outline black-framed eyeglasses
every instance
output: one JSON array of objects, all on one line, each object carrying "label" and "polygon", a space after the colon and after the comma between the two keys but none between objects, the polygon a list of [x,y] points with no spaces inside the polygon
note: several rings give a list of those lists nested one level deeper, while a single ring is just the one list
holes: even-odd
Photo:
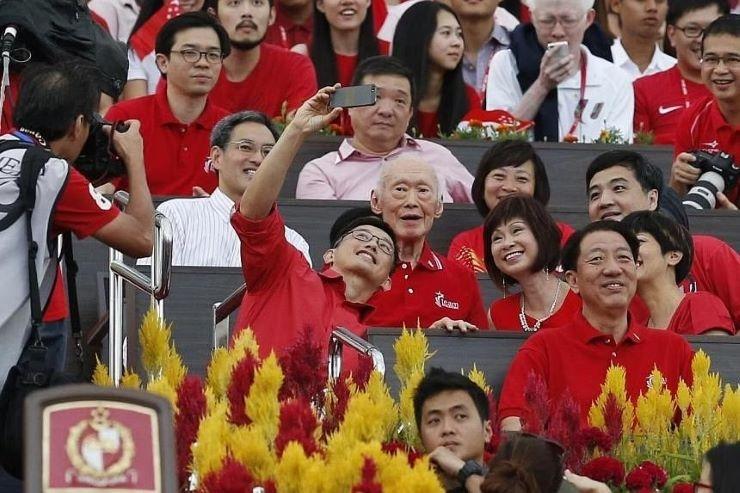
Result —
[{"label": "black-framed eyeglasses", "polygon": [[386,239],[373,234],[366,230],[362,229],[355,229],[340,237],[335,244],[338,245],[345,237],[349,235],[361,242],[368,243],[374,239],[377,240],[378,249],[385,254],[392,257],[394,253],[394,246],[390,241]]},{"label": "black-framed eyeglasses", "polygon": [[201,51],[193,49],[184,49],[180,50],[171,50],[171,53],[179,53],[184,61],[190,63],[198,63],[203,56],[209,64],[214,64],[221,63],[223,60],[223,54],[219,51]]},{"label": "black-framed eyeglasses", "polygon": [[740,68],[740,56],[734,54],[723,56],[718,56],[710,54],[702,57],[701,61],[702,65],[714,68],[718,66],[721,61],[727,69],[736,69]]},{"label": "black-framed eyeglasses", "polygon": [[233,145],[236,149],[242,153],[249,155],[253,155],[259,151],[262,157],[265,158],[273,148],[275,144],[266,144],[259,146],[254,142],[247,139],[241,140],[228,142],[227,145]]},{"label": "black-framed eyeglasses", "polygon": [[689,25],[682,27],[674,26],[677,30],[681,31],[687,38],[694,38],[701,37],[704,32],[704,28],[694,25]]}]

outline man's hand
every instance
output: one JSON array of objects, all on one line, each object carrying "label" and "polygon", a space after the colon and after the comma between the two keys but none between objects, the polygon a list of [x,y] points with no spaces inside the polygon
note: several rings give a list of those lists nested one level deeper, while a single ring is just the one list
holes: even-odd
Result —
[{"label": "man's hand", "polygon": [[461,333],[475,332],[479,330],[478,327],[473,324],[467,322],[463,320],[454,320],[448,317],[444,317],[438,320],[429,326],[430,329],[437,329],[442,328],[446,330],[451,333],[457,329]]},{"label": "man's hand", "polygon": [[303,103],[303,104],[295,113],[289,126],[299,131],[305,135],[309,135],[319,130],[327,125],[341,114],[342,108],[329,109],[329,102],[330,96],[340,85],[336,84],[333,86],[325,87],[321,89],[312,97]]},{"label": "man's hand", "polygon": [[734,203],[729,200],[725,194],[721,192],[717,192],[716,196],[717,200],[716,209],[722,209],[738,211],[738,207]]},{"label": "man's hand", "polygon": [[143,166],[144,161],[143,156],[143,140],[139,132],[140,124],[138,120],[128,120],[124,122],[130,126],[125,132],[118,132],[107,126],[104,127],[105,131],[109,133],[110,138],[112,139],[114,148],[123,161],[129,171],[131,166]]},{"label": "man's hand", "polygon": [[683,195],[687,192],[687,188],[695,184],[701,173],[700,169],[692,165],[697,158],[691,154],[683,152],[678,155],[672,164],[670,176],[669,184],[679,195]]},{"label": "man's hand", "polygon": [[564,57],[560,58],[556,56],[557,50],[546,50],[542,58],[539,72],[538,81],[548,92],[554,88],[560,83],[568,78],[575,70],[575,57],[570,53]]},{"label": "man's hand", "polygon": [[465,464],[465,462],[444,446],[439,446],[429,454],[430,461],[437,466],[437,468],[447,476],[453,479],[457,479],[457,475],[460,470]]}]

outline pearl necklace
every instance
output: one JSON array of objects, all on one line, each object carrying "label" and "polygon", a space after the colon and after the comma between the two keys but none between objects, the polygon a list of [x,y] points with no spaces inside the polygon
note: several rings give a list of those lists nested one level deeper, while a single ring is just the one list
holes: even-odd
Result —
[{"label": "pearl necklace", "polygon": [[534,326],[530,327],[528,324],[525,313],[524,293],[522,293],[519,317],[520,324],[524,332],[536,332],[539,330],[542,323],[552,316],[558,300],[562,282],[558,281],[555,295],[547,315],[541,319],[537,319]]}]

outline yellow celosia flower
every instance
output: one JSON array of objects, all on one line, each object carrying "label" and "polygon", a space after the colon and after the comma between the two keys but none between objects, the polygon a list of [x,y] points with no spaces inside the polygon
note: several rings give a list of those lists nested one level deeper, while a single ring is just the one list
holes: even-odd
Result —
[{"label": "yellow celosia flower", "polygon": [[184,365],[181,357],[174,347],[171,347],[163,361],[162,373],[164,377],[173,388],[178,389],[182,381],[187,373],[187,369]]},{"label": "yellow celosia flower", "polygon": [[396,362],[394,365],[394,371],[398,377],[403,386],[413,374],[418,371],[424,372],[424,367],[425,363],[434,353],[429,353],[428,341],[422,330],[415,330],[411,331],[404,329],[401,335],[394,344],[394,350],[396,357]]},{"label": "yellow celosia flower", "polygon": [[401,423],[402,429],[400,433],[402,439],[413,446],[418,446],[419,442],[418,432],[416,424],[413,402],[413,398],[417,388],[424,375],[420,369],[412,373],[405,386],[403,386],[399,395],[399,408],[401,419]]},{"label": "yellow celosia flower", "polygon": [[257,428],[253,426],[238,426],[233,429],[229,436],[229,448],[233,457],[245,466],[256,479],[264,481],[274,476],[277,459],[274,453],[271,449],[271,444],[266,441],[262,432]]},{"label": "yellow celosia flower", "polygon": [[691,392],[687,384],[681,379],[679,382],[676,395],[676,402],[682,414],[684,415],[686,414],[691,403]]},{"label": "yellow celosia flower", "polygon": [[384,434],[383,441],[391,439],[395,431],[399,418],[399,414],[398,407],[390,394],[390,390],[385,383],[383,376],[379,372],[373,371],[370,376],[365,391],[372,401],[380,410],[381,414],[378,418]]},{"label": "yellow celosia flower", "polygon": [[385,493],[441,493],[445,491],[439,480],[437,475],[431,467],[426,457],[422,460],[417,462],[413,468],[409,468],[405,454],[399,454],[394,457],[390,457],[389,462],[385,464],[376,475],[379,479]]},{"label": "yellow celosia flower", "polygon": [[491,388],[487,383],[485,375],[482,371],[478,369],[474,362],[472,369],[468,373],[468,378],[475,383],[482,389],[487,393],[491,392]]},{"label": "yellow celosia flower", "polygon": [[99,386],[113,386],[114,383],[109,374],[109,370],[107,366],[100,361],[96,355],[96,366],[93,373],[92,378],[92,383]]},{"label": "yellow celosia flower", "polygon": [[374,441],[382,441],[386,439],[387,432],[384,428],[388,425],[382,421],[386,413],[381,404],[375,403],[367,393],[360,393],[350,399],[343,421],[337,431],[329,437],[327,445],[327,455],[331,457],[344,454],[348,448],[358,443],[366,443]]},{"label": "yellow celosia flower", "polygon": [[254,381],[245,400],[247,416],[252,420],[254,426],[260,428],[266,440],[270,442],[274,441],[278,429],[280,406],[278,395],[284,379],[284,375],[279,365],[275,354],[271,353],[262,363],[255,373]]},{"label": "yellow celosia flower", "polygon": [[250,353],[255,358],[259,359],[259,346],[253,332],[250,328],[246,328],[238,333],[235,340],[233,342],[233,346],[231,350],[235,360],[237,361],[241,360],[246,353]]},{"label": "yellow celosia flower", "polygon": [[159,317],[152,308],[144,316],[139,332],[139,339],[141,347],[141,358],[143,366],[149,376],[149,380],[155,379],[159,377],[165,360],[169,354],[170,346],[171,329]]},{"label": "yellow celosia flower", "polygon": [[124,388],[140,389],[141,385],[141,380],[138,374],[134,372],[129,369],[127,369],[121,379],[120,386]]},{"label": "yellow celosia flower", "polygon": [[147,391],[164,397],[169,401],[173,409],[173,414],[177,414],[177,395],[175,391],[166,379],[162,378],[150,381],[147,385]]},{"label": "yellow celosia flower", "polygon": [[225,402],[217,404],[214,412],[204,417],[199,426],[196,443],[192,447],[193,457],[193,470],[197,475],[198,478],[204,478],[207,474],[217,471],[221,466],[227,454],[230,432],[226,417],[227,407]]},{"label": "yellow celosia flower", "polygon": [[206,386],[204,391],[206,399],[206,413],[211,414],[215,411],[220,401],[217,397],[212,387]]},{"label": "yellow celosia flower", "polygon": [[214,394],[217,399],[221,399],[225,397],[231,376],[231,359],[227,348],[218,348],[213,351],[211,360],[207,370],[207,385],[212,389]]},{"label": "yellow celosia flower", "polygon": [[286,447],[280,461],[276,467],[275,478],[277,490],[283,493],[289,493],[320,492],[324,489],[322,486],[325,482],[325,468],[323,463],[318,459],[306,457],[301,445],[295,442],[291,442]]}]

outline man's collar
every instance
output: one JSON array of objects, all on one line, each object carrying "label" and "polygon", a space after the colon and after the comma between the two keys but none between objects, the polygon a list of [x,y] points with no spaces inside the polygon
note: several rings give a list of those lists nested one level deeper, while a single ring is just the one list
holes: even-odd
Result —
[{"label": "man's collar", "polygon": [[[320,277],[343,297],[345,297],[346,285],[342,276],[329,265],[317,272]],[[374,311],[375,307],[368,303],[352,302],[345,299],[344,304],[356,310],[359,314],[359,318],[361,322],[371,314]]]},{"label": "man's collar", "polygon": [[[440,258],[429,246],[428,242],[424,241],[421,253],[418,261],[415,267],[420,267],[430,271],[438,271],[443,269],[443,265]],[[408,262],[399,261],[399,264],[408,263]]]},{"label": "man's collar", "polygon": [[[621,68],[626,64],[630,64],[636,67],[638,66],[631,59],[621,43],[620,38],[616,38],[613,43],[612,50],[613,63]],[[660,70],[660,58],[665,55],[656,43],[652,57],[645,71],[646,73],[651,69]]]},{"label": "man's collar", "polygon": [[219,217],[221,217],[226,223],[230,223],[230,218],[235,204],[218,186],[207,199]]},{"label": "man's collar", "polygon": [[335,164],[337,164],[354,156],[370,160],[374,160],[380,157],[388,157],[399,152],[404,149],[411,147],[417,149],[420,145],[416,140],[407,134],[404,134],[398,146],[386,154],[381,156],[376,155],[366,154],[354,147],[349,138],[345,138],[340,145],[338,149]]},{"label": "man's collar", "polygon": [[[614,344],[614,339],[612,335],[600,331],[591,325],[584,317],[581,310],[574,317],[574,329],[576,337],[585,344],[592,344],[598,342],[603,342],[607,344]],[[636,344],[642,342],[641,331],[641,327],[635,322],[633,317],[628,314],[628,328],[623,338],[619,344],[629,343]]]},{"label": "man's collar", "polygon": [[[163,126],[170,125],[186,125],[178,120],[174,115],[169,104],[167,93],[167,83],[165,79],[164,83],[158,84],[154,97],[159,124]],[[190,124],[201,128],[210,129],[220,120],[219,113],[207,98],[207,100],[203,110],[196,120]]]}]

